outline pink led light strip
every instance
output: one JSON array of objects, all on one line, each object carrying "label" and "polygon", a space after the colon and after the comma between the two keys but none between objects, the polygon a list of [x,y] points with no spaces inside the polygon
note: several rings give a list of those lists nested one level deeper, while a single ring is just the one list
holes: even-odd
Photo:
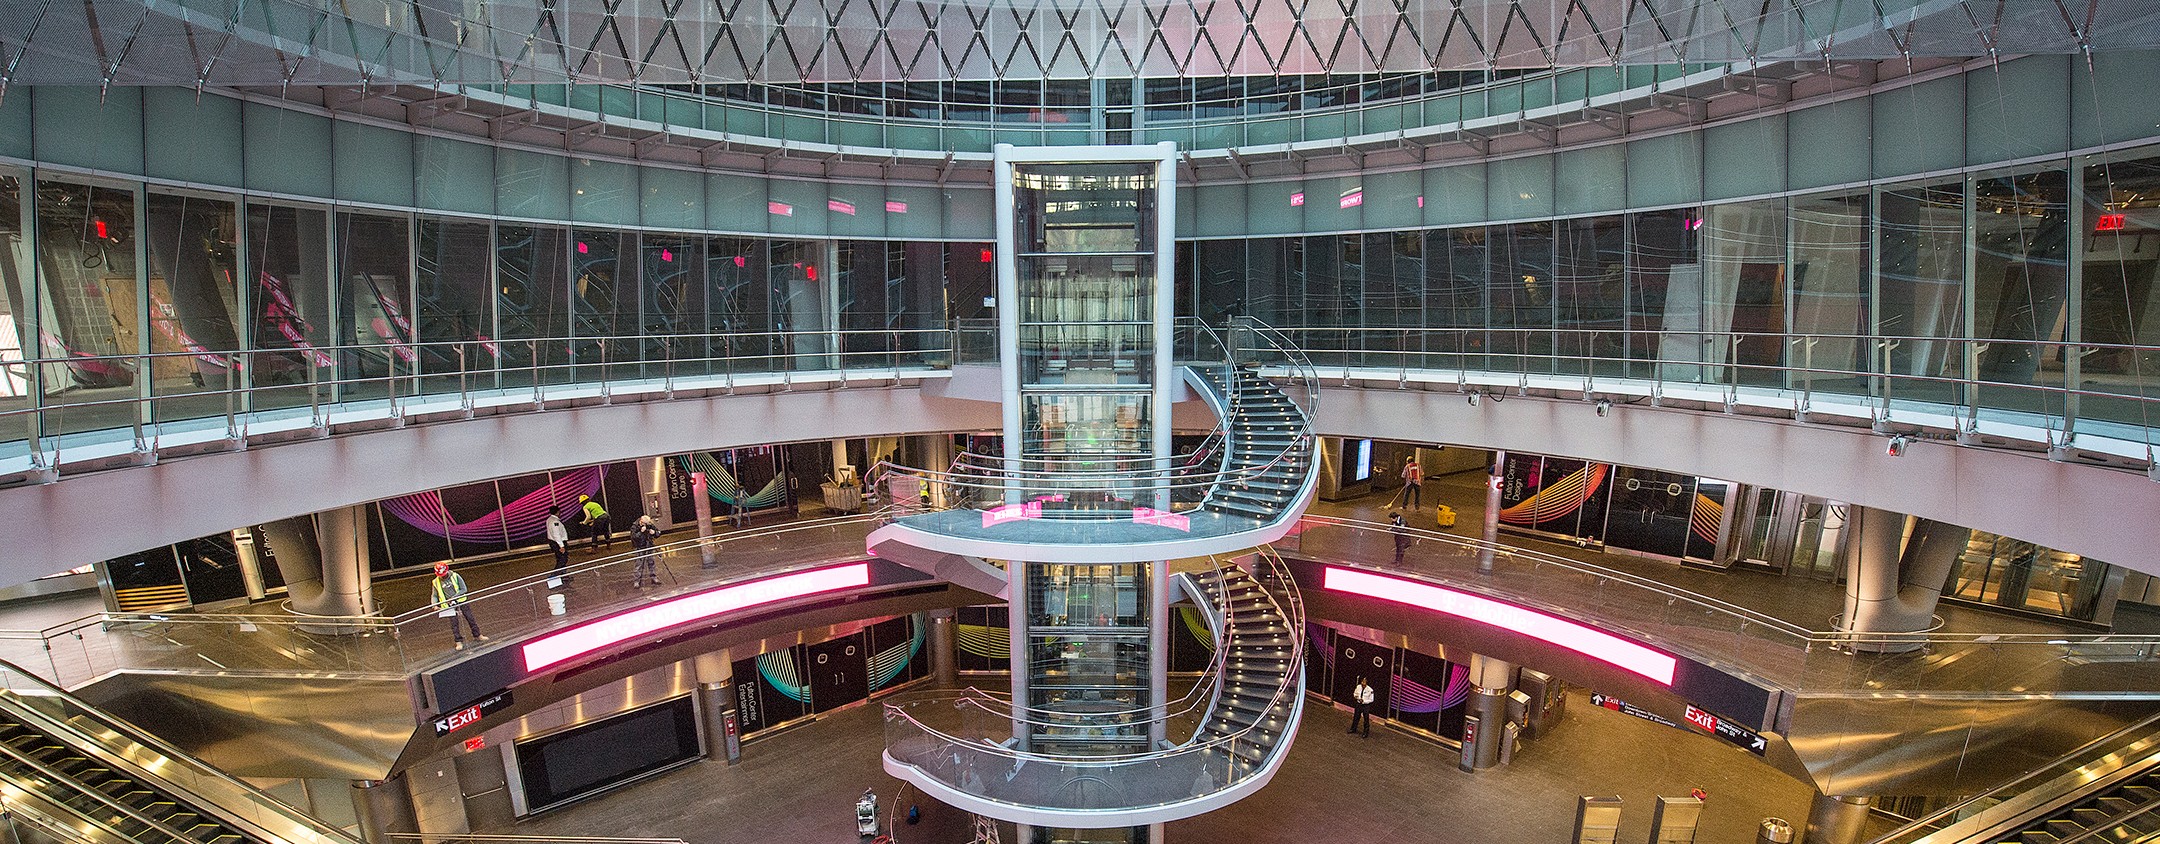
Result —
[{"label": "pink led light strip", "polygon": [[1442,587],[1355,570],[1328,566],[1324,571],[1322,588],[1400,603],[1506,629],[1590,656],[1668,686],[1672,685],[1677,664],[1676,658],[1616,636],[1533,610]]},{"label": "pink led light strip", "polygon": [[526,672],[532,672],[619,643],[676,626],[705,620],[720,615],[792,598],[869,585],[868,563],[855,563],[765,579],[689,595],[572,628],[540,638],[521,646]]}]

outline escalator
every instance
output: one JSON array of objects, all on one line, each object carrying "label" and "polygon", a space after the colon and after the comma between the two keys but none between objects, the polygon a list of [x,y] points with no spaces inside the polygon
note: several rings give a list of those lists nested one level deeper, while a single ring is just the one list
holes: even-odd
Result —
[{"label": "escalator", "polygon": [[0,808],[34,828],[44,839],[110,844],[354,844],[354,839],[233,778],[0,662],[0,679],[8,688],[0,693]]},{"label": "escalator", "polygon": [[2016,780],[1937,812],[1877,839],[1874,844],[2117,844],[2160,841],[2160,715],[2096,741]]}]

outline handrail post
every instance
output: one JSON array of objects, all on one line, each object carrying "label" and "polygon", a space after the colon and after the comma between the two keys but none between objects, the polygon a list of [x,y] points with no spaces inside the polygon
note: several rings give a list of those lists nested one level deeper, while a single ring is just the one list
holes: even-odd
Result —
[{"label": "handrail post", "polygon": [[535,411],[545,411],[545,406],[544,392],[542,386],[540,363],[540,340],[536,339],[526,340],[528,346],[531,365],[533,400]]},{"label": "handrail post", "polygon": [[228,353],[223,356],[225,366],[224,387],[226,432],[227,439],[236,441],[241,439],[236,408],[235,374],[238,367],[239,358],[237,353]]},{"label": "handrail post", "polygon": [[465,416],[470,417],[474,408],[474,400],[471,394],[469,383],[470,366],[469,355],[470,341],[458,340],[454,347],[458,369],[458,385],[461,410]]}]

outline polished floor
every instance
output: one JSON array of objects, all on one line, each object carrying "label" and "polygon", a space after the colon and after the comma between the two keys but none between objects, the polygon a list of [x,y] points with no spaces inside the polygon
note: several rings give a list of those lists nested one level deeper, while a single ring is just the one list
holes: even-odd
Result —
[{"label": "polished floor", "polygon": [[[1593,707],[1578,693],[1570,700],[1560,729],[1523,747],[1511,765],[1470,774],[1458,770],[1453,748],[1380,725],[1368,739],[1345,734],[1348,714],[1313,700],[1281,772],[1259,793],[1227,808],[1166,825],[1165,841],[1255,844],[1430,842],[1437,844],[1548,844],[1570,840],[1577,797],[1584,795],[1620,795],[1626,804],[1620,841],[1646,841],[1655,798],[1702,788],[1710,794],[1698,841],[1713,844],[1751,841],[1762,818],[1772,816],[1803,824],[1813,791],[1740,750],[1715,739]],[[892,829],[903,844],[963,844],[971,841],[972,817],[926,798],[883,772],[878,763],[885,738],[875,701],[746,744],[740,765],[703,762],[501,828],[476,832],[550,836],[590,835],[682,838],[689,841],[853,842],[853,803],[865,788],[875,789],[887,819],[901,817],[909,805],[921,806],[922,822]],[[1017,839],[1007,826],[1000,840],[1011,844]]]}]

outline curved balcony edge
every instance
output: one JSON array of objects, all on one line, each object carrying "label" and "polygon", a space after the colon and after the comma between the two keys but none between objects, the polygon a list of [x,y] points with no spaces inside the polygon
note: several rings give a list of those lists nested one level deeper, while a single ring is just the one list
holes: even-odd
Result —
[{"label": "curved balcony edge", "polygon": [[1157,824],[1197,816],[1235,803],[1267,786],[1288,756],[1295,739],[1295,725],[1300,724],[1306,700],[1302,689],[1297,693],[1289,721],[1292,727],[1256,771],[1233,785],[1176,802],[1156,806],[1101,810],[1062,810],[1014,804],[970,794],[940,780],[919,767],[896,759],[889,748],[881,756],[885,772],[918,788],[939,801],[968,812],[1005,821],[1038,826],[1073,828],[1109,828]]}]

